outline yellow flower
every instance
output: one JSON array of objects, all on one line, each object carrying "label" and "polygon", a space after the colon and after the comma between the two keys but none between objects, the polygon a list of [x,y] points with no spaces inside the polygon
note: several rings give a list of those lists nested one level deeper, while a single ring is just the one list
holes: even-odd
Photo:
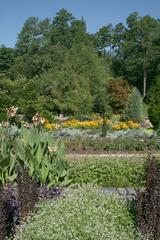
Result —
[{"label": "yellow flower", "polygon": [[140,128],[140,124],[136,122],[134,122],[130,120],[130,121],[127,122],[128,126],[131,128]]},{"label": "yellow flower", "polygon": [[63,122],[62,125],[62,127],[68,127],[83,128],[96,128],[100,126],[101,126],[101,125],[103,121],[104,120],[99,120],[85,121],[81,121],[73,119],[73,120]]},{"label": "yellow flower", "polygon": [[113,124],[111,125],[113,130],[119,130],[131,128],[132,129],[141,127],[140,126],[140,124],[138,123],[134,123],[134,122],[130,120],[131,121],[125,122],[120,122],[116,124]]},{"label": "yellow flower", "polygon": [[51,130],[56,129],[56,124],[52,123],[45,123],[44,126],[46,129]]}]

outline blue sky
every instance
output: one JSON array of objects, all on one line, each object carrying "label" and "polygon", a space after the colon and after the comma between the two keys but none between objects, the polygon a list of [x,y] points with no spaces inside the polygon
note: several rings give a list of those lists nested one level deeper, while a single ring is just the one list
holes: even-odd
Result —
[{"label": "blue sky", "polygon": [[28,17],[33,16],[43,19],[47,17],[53,18],[58,11],[62,8],[66,9],[73,14],[76,18],[80,19],[82,16],[86,20],[88,32],[94,33],[101,27],[107,24],[112,23],[113,25],[120,22],[124,23],[127,17],[131,12],[138,11],[141,16],[147,15],[148,14],[156,18],[160,18],[160,0],[0,0],[0,44],[4,44],[8,47],[13,47],[16,42],[17,36],[21,30],[24,22]]}]

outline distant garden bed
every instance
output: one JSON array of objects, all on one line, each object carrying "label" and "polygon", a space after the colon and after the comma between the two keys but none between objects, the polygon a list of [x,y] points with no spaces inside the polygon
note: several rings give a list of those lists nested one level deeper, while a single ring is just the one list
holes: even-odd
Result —
[{"label": "distant garden bed", "polygon": [[134,152],[142,153],[151,151],[155,152],[159,152],[160,150],[160,142],[159,138],[151,138],[126,137],[124,138],[122,137],[114,139],[100,138],[93,139],[91,138],[87,138],[67,139],[68,138],[63,139],[63,140],[65,144],[67,154],[68,153],[78,153],[82,154],[86,153],[90,154],[91,153],[95,154],[106,153],[122,153],[120,152],[127,153],[136,153]]}]

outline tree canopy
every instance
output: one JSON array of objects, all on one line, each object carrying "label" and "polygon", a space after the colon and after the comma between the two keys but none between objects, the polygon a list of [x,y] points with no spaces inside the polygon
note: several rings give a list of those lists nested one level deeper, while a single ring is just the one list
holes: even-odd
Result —
[{"label": "tree canopy", "polygon": [[[77,115],[95,112],[103,113],[112,108],[113,112],[122,112],[125,107],[126,98],[125,91],[128,95],[131,87],[137,87],[144,97],[147,95],[151,87],[155,84],[156,74],[156,70],[160,61],[160,21],[148,15],[142,17],[136,12],[130,14],[126,20],[126,25],[118,23],[114,26],[109,23],[105,26],[102,26],[96,34],[89,34],[84,19],[76,19],[71,13],[62,8],[53,19],[46,18],[41,20],[36,17],[29,17],[25,22],[18,36],[15,48],[8,48],[3,45],[0,48],[0,79],[1,91],[0,112],[2,113],[7,106],[14,104],[19,107],[19,112],[25,114],[29,119],[37,110],[49,116],[58,113]],[[124,93],[120,94],[117,88],[125,86]],[[122,102],[118,105],[118,98]]]}]

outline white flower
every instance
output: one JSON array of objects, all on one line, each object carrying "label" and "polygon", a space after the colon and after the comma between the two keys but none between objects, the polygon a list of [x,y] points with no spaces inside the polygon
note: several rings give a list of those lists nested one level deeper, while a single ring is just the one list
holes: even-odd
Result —
[{"label": "white flower", "polygon": [[3,128],[7,128],[9,125],[9,123],[7,122],[2,122],[2,126]]},{"label": "white flower", "polygon": [[7,108],[7,113],[8,117],[14,117],[15,116],[18,109],[19,108],[13,106],[11,107],[8,109]]},{"label": "white flower", "polygon": [[56,153],[58,151],[58,147],[56,146],[51,146],[53,147],[48,146],[48,149],[50,153]]}]

